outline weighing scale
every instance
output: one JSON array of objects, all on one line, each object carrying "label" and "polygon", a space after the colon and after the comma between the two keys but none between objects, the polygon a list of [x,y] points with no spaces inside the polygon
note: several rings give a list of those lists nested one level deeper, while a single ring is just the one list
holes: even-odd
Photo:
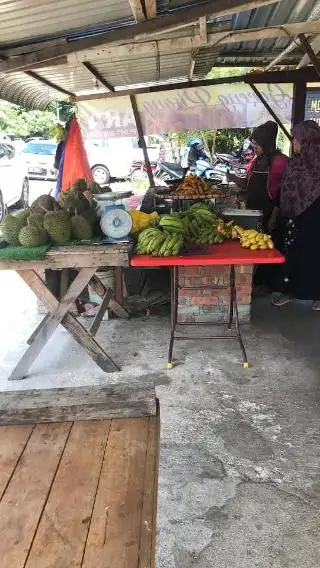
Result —
[{"label": "weighing scale", "polygon": [[101,217],[100,225],[103,233],[107,238],[106,242],[112,243],[123,242],[130,242],[129,234],[132,228],[132,219],[131,217],[123,205],[111,205],[105,207]]},{"label": "weighing scale", "polygon": [[95,194],[94,197],[98,206],[98,215],[101,217],[100,222],[101,229],[106,238],[103,242],[110,243],[127,243],[131,241],[129,234],[132,228],[132,221],[131,217],[122,203],[122,200],[133,195],[131,191],[127,191],[125,192],[110,192],[102,194]]}]

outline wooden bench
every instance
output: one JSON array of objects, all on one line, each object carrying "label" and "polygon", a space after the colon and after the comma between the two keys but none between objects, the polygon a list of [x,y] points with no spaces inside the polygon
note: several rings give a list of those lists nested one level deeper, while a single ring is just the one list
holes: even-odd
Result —
[{"label": "wooden bench", "polygon": [[159,408],[156,402],[153,389],[127,387],[123,398],[124,387],[92,388],[58,389],[47,391],[21,391],[0,394],[0,424],[9,424],[0,427],[0,568],[153,568],[155,557],[156,514],[159,440]]}]

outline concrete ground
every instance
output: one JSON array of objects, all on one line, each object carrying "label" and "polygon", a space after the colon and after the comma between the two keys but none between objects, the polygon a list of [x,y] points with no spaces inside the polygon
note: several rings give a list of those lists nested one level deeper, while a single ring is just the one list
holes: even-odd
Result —
[{"label": "concrete ground", "polygon": [[125,321],[103,322],[99,335],[100,342],[122,367],[122,373],[104,375],[63,330],[57,331],[34,365],[28,379],[10,384],[6,378],[26,347],[25,341],[39,320],[33,295],[15,273],[3,272],[0,276],[2,303],[0,358],[1,362],[0,389],[48,388],[69,385],[99,384],[133,381],[155,382],[161,408],[161,453],[159,483],[158,533],[157,568],[320,568],[320,386],[319,363],[320,314],[313,313],[308,305],[298,304],[279,309],[272,308],[266,300],[255,301],[252,325],[243,330],[251,366],[249,370],[242,369],[239,346],[232,342],[178,342],[174,354],[179,363],[171,372],[165,371],[169,324],[168,317],[147,317]]}]

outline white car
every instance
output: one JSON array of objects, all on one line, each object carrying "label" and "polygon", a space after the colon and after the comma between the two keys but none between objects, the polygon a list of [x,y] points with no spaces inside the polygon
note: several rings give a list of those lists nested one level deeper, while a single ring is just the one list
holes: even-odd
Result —
[{"label": "white car", "polygon": [[16,204],[26,207],[29,202],[29,186],[28,171],[22,158],[21,155],[16,154],[15,148],[13,146],[6,143],[0,142],[0,221],[2,221],[7,207]]},{"label": "white car", "polygon": [[23,150],[23,154],[30,179],[52,180],[56,179],[57,173],[54,167],[54,162],[57,145],[56,141],[31,139],[25,146]]},{"label": "white car", "polygon": [[[54,163],[57,146],[57,143],[53,140],[38,140],[34,139],[29,141],[25,146],[23,150],[23,155],[27,166],[30,179],[55,180],[57,177],[57,171],[54,167]],[[130,167],[130,160],[128,157],[128,164],[124,167],[125,160],[120,157],[118,161],[113,154],[107,149],[100,148],[89,144],[86,148],[89,162],[92,172],[94,180],[100,185],[108,185],[112,174],[113,177],[123,177],[129,174]],[[112,164],[111,173],[106,161],[108,156],[108,164]]]}]

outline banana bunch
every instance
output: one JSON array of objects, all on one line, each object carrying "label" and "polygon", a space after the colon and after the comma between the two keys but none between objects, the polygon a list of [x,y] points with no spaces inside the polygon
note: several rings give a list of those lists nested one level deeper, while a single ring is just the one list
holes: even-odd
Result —
[{"label": "banana bunch", "polygon": [[215,214],[211,212],[207,206],[200,204],[195,204],[182,215],[182,223],[184,227],[184,233],[187,240],[194,242],[198,242],[202,244],[210,244],[214,237],[217,231],[216,230],[217,218]]},{"label": "banana bunch", "polygon": [[237,231],[240,241],[242,248],[249,248],[253,251],[258,250],[265,250],[274,248],[274,244],[272,240],[269,235],[257,232],[259,231],[251,229],[246,230],[237,226],[233,228]]},{"label": "banana bunch", "polygon": [[153,256],[161,256],[166,257],[173,256],[177,256],[180,252],[184,244],[184,238],[182,234],[178,232],[166,233],[165,231],[165,239],[160,248],[152,253]]},{"label": "banana bunch", "polygon": [[199,234],[198,238],[194,241],[196,244],[209,245],[216,244],[220,244],[224,242],[225,238],[221,233],[217,232],[216,227],[212,225],[210,226],[203,227]]},{"label": "banana bunch", "polygon": [[224,220],[220,219],[219,218],[216,228],[218,233],[222,235],[225,239],[230,239],[235,238],[237,237],[233,237],[234,233],[233,229],[234,221],[225,222]]},{"label": "banana bunch", "polygon": [[157,228],[151,227],[144,230],[140,233],[138,237],[138,241],[136,247],[136,253],[141,255],[146,254],[152,254],[160,249],[166,238],[165,233]]},{"label": "banana bunch", "polygon": [[150,254],[153,256],[165,256],[165,257],[178,255],[183,246],[184,242],[183,234],[177,231],[169,233],[158,228],[147,228],[139,234],[136,249],[135,248],[136,253],[141,255],[146,254]]},{"label": "banana bunch", "polygon": [[159,225],[163,230],[168,232],[169,233],[178,233],[183,234],[184,232],[184,226],[179,214],[169,214],[165,215],[162,215],[159,220]]}]

